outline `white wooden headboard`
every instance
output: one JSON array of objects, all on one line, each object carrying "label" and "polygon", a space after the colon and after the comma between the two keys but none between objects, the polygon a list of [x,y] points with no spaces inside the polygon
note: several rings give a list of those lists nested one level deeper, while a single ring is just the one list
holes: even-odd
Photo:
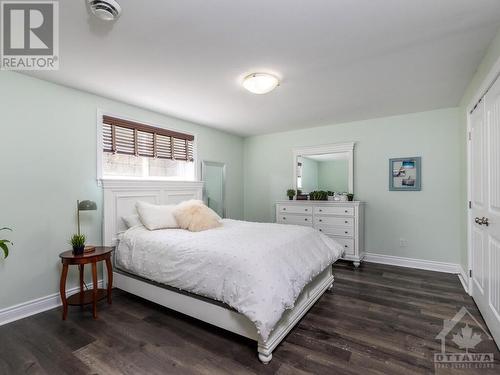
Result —
[{"label": "white wooden headboard", "polygon": [[136,213],[135,205],[137,201],[143,201],[156,204],[174,204],[191,199],[202,199],[203,182],[163,181],[121,180],[103,180],[102,183],[104,193],[103,202],[104,215],[103,216],[103,242],[104,246],[115,246],[118,233],[126,230],[122,217],[134,214]]}]

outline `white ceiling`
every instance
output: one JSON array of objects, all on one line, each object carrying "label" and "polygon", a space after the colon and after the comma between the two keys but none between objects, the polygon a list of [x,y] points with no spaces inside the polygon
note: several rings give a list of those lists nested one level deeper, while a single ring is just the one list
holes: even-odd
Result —
[{"label": "white ceiling", "polygon": [[[60,70],[56,72],[35,72],[37,77],[102,95],[170,115],[243,135],[250,135],[428,110],[458,105],[466,87],[500,24],[500,0],[258,0],[246,1],[224,0],[118,0],[124,10],[121,18],[112,26],[89,16],[85,0],[60,1]],[[268,95],[251,95],[241,87],[239,80],[249,72],[270,72],[282,77],[281,86]]]}]

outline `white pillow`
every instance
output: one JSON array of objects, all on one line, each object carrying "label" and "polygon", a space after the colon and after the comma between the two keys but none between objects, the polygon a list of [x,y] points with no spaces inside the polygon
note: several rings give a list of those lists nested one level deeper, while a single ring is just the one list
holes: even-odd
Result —
[{"label": "white pillow", "polygon": [[195,232],[206,230],[218,227],[222,225],[220,216],[207,206],[201,201],[197,200],[190,200],[181,203],[176,207],[173,213],[180,227],[187,230]]},{"label": "white pillow", "polygon": [[173,215],[173,211],[176,206],[174,205],[157,205],[139,201],[136,204],[136,208],[139,215],[141,221],[147,229],[152,230],[170,228],[180,228],[174,216]]},{"label": "white pillow", "polygon": [[135,214],[131,215],[130,215],[122,217],[122,219],[124,222],[127,228],[131,228],[131,227],[143,225],[141,221],[140,220],[139,215]]}]

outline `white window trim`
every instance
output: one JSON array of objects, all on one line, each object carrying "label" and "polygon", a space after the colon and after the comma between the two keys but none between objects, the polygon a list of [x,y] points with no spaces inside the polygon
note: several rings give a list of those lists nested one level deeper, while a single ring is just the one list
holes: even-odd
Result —
[{"label": "white window trim", "polygon": [[118,114],[98,108],[97,107],[96,116],[96,178],[98,186],[102,186],[102,180],[129,180],[152,181],[172,181],[193,182],[188,180],[183,180],[161,177],[150,177],[146,178],[136,177],[118,177],[103,176],[102,159],[103,148],[102,139],[102,120],[104,115],[115,117],[130,121],[136,122],[155,127],[158,127],[187,134],[194,136],[193,149],[194,177],[194,181],[199,181],[198,154],[198,149],[197,144],[198,138],[196,133],[190,132],[183,129],[179,129],[157,122],[153,123],[132,117],[127,116],[123,114]]}]

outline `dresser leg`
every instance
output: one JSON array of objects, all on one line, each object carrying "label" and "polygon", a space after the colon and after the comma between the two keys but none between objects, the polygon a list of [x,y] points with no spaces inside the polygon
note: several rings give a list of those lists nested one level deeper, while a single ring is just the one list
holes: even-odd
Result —
[{"label": "dresser leg", "polygon": [[63,264],[63,265],[60,282],[60,295],[63,306],[63,310],[62,319],[66,320],[68,308],[66,296],[66,281],[68,270],[68,266],[67,264]]},{"label": "dresser leg", "polygon": [[360,262],[358,261],[354,261],[353,264],[355,268],[358,268],[360,266]]},{"label": "dresser leg", "polygon": [[97,266],[96,261],[92,262],[92,269],[93,289],[93,318],[97,320],[97,293],[98,289],[97,274]]}]

